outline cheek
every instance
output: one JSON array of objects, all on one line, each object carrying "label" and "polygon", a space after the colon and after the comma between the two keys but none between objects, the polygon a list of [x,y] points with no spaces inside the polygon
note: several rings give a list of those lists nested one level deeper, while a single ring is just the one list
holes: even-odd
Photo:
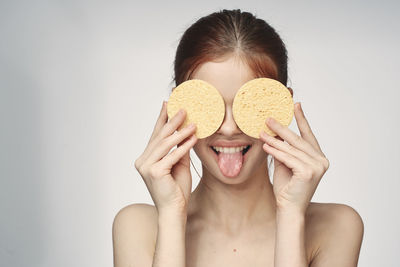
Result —
[{"label": "cheek", "polygon": [[203,161],[206,153],[207,151],[207,147],[205,143],[201,141],[198,141],[193,147],[193,149],[199,159]]},{"label": "cheek", "polygon": [[211,170],[211,169],[213,165],[213,160],[212,155],[209,150],[208,152],[208,147],[205,143],[197,142],[193,147],[193,149],[201,163],[201,165],[207,169],[207,170]]},{"label": "cheek", "polygon": [[260,157],[266,157],[268,154],[268,152],[264,149],[263,144],[264,146],[264,142],[262,141],[257,141],[257,142],[254,147],[254,151],[257,158]]}]

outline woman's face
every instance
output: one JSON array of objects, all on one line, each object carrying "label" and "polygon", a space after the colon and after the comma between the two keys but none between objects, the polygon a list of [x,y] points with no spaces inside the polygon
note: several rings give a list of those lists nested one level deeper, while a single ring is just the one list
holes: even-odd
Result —
[{"label": "woman's face", "polygon": [[[267,154],[262,148],[263,142],[258,139],[248,136],[240,130],[234,120],[232,113],[232,105],[236,93],[243,84],[252,79],[256,78],[248,66],[239,59],[239,57],[232,56],[219,62],[207,62],[201,65],[196,69],[191,78],[204,80],[217,88],[225,102],[225,117],[219,129],[212,135],[206,138],[199,139],[193,148],[203,165],[203,179],[208,178],[215,178],[226,184],[240,184],[254,176],[261,175],[265,177],[267,169]],[[239,147],[249,145],[252,147],[243,155],[243,151],[229,154],[221,152],[217,154],[211,147]]]}]

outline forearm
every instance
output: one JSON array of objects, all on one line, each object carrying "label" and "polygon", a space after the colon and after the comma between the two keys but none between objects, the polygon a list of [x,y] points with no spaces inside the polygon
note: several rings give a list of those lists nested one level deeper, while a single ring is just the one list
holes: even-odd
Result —
[{"label": "forearm", "polygon": [[277,211],[276,222],[275,248],[274,257],[274,267],[304,267],[308,266],[306,255],[305,246],[305,215],[299,212],[287,212]]},{"label": "forearm", "polygon": [[159,213],[158,224],[158,231],[157,235],[156,246],[154,254],[152,267],[183,267],[186,265],[185,260],[185,240],[186,220],[186,216],[177,215],[177,213],[173,212],[165,212],[163,213]]}]

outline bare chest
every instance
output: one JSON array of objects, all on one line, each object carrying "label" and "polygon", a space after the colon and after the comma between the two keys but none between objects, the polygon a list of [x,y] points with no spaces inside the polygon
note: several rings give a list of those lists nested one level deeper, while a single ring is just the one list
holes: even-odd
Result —
[{"label": "bare chest", "polygon": [[259,233],[259,235],[250,235],[232,236],[228,237],[216,232],[210,233],[205,232],[189,233],[186,236],[186,267],[218,267],[222,266],[239,267],[246,267],[250,266],[255,267],[266,267],[273,266],[274,252],[274,235],[266,233]]}]

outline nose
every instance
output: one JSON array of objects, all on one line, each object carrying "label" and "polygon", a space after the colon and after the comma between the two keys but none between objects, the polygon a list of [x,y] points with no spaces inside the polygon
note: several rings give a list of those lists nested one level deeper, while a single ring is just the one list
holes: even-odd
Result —
[{"label": "nose", "polygon": [[234,120],[232,110],[230,106],[226,105],[226,107],[224,119],[220,127],[217,131],[217,133],[226,136],[234,136],[242,133],[242,132],[238,127],[235,121]]}]

